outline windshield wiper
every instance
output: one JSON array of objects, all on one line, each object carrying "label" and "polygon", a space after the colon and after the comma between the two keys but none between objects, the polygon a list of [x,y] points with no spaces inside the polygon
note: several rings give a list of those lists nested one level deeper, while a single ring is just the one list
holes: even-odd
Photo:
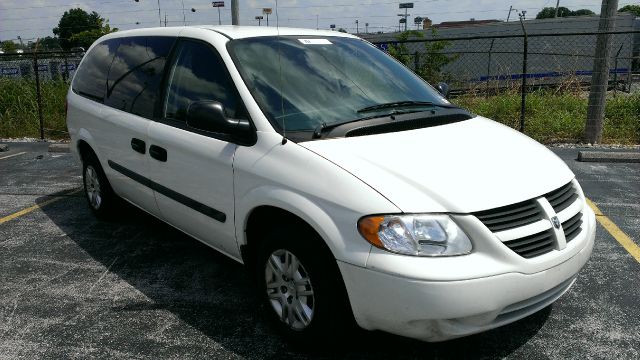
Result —
[{"label": "windshield wiper", "polygon": [[368,106],[356,111],[359,113],[374,111],[391,108],[404,107],[416,107],[431,106],[445,108],[459,108],[453,105],[441,104],[432,102],[422,101],[399,101],[395,102],[392,102]]}]

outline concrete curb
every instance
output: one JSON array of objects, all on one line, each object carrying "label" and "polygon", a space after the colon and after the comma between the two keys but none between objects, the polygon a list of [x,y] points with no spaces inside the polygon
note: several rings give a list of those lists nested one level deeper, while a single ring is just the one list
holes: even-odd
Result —
[{"label": "concrete curb", "polygon": [[0,144],[0,152],[5,152],[9,150],[9,145],[7,144]]},{"label": "concrete curb", "polygon": [[579,151],[577,161],[584,162],[606,162],[629,163],[640,163],[640,153],[636,152],[614,152],[592,151]]},{"label": "concrete curb", "polygon": [[51,143],[48,148],[48,152],[57,153],[69,153],[70,149],[69,144],[55,143]]}]

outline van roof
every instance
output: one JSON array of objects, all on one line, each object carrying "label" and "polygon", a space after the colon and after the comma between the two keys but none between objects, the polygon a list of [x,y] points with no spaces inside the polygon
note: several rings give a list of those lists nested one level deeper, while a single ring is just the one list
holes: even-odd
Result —
[{"label": "van roof", "polygon": [[177,36],[184,28],[192,28],[209,30],[217,32],[231,39],[236,39],[267,36],[274,36],[281,35],[286,36],[295,35],[304,36],[349,37],[356,38],[353,35],[336,31],[316,30],[299,28],[255,26],[217,25],[198,25],[200,26],[177,27],[162,27],[135,29],[115,32],[106,36],[110,38],[114,38],[128,36],[147,36],[158,35]]}]

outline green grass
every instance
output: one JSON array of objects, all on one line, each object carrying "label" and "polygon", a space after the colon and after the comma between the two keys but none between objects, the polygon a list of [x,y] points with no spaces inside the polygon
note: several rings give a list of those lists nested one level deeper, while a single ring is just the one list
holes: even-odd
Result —
[{"label": "green grass", "polygon": [[[36,94],[35,80],[29,79],[0,78],[0,138],[17,137],[40,137],[39,122]],[[68,88],[68,84],[62,81],[41,81],[41,88],[45,137],[49,139],[62,139],[67,138],[64,109],[65,98]]]},{"label": "green grass", "polygon": [[[567,92],[559,92],[548,90],[541,90],[528,94],[525,127],[525,134],[543,143],[580,142],[584,132],[587,104],[587,97],[585,93]],[[0,138],[13,137],[39,137],[39,125],[34,79],[22,79],[0,78]],[[610,93],[607,103],[602,143],[640,144],[640,93],[630,94],[619,93],[615,97]],[[453,99],[455,103],[465,107],[476,113],[500,122],[517,129],[519,125],[520,109],[520,95],[516,90],[486,98],[481,95],[466,95]],[[46,139],[62,139],[67,138],[64,114],[64,103],[68,84],[62,81],[42,81],[43,114]]]},{"label": "green grass", "polygon": [[[580,142],[583,137],[586,119],[587,104],[588,102],[586,93],[558,92],[547,90],[541,90],[528,94],[525,122],[525,134],[543,143]],[[615,144],[640,144],[640,93],[630,94],[618,93],[616,97],[610,93],[607,102],[602,143]],[[486,98],[481,95],[465,95],[452,100],[478,114],[492,119],[514,128],[519,128],[521,96],[516,90],[511,92]]]}]

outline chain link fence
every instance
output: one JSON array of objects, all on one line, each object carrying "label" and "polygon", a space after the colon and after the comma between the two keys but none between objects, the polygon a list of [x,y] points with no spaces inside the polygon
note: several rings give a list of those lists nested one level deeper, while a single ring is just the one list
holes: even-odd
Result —
[{"label": "chain link fence", "polygon": [[[451,96],[467,99],[471,96],[489,98],[501,95],[518,93],[521,98],[517,123],[510,119],[498,119],[521,131],[525,130],[526,116],[531,112],[527,110],[527,96],[539,90],[549,90],[553,94],[572,92],[576,99],[586,99],[590,90],[595,58],[608,55],[610,67],[608,87],[599,91],[611,91],[613,100],[618,92],[640,94],[640,31],[619,31],[607,33],[611,40],[611,54],[600,55],[595,53],[598,32],[527,34],[523,26],[523,34],[513,34],[485,36],[439,37],[435,33],[414,37],[401,36],[395,40],[372,41],[375,45],[398,59],[432,84],[446,82],[451,90]],[[629,141],[638,141],[640,137],[640,107],[636,104],[640,96],[636,96],[626,105],[625,124],[619,132],[630,132]],[[581,137],[575,133],[566,139],[576,140]],[[615,102],[608,100],[607,106]],[[491,116],[497,116],[494,111]]]},{"label": "chain link fence", "polygon": [[37,137],[41,139],[50,138],[66,138],[65,115],[65,98],[70,81],[83,55],[77,52],[36,52],[5,54],[0,54],[0,135],[7,137]]},{"label": "chain link fence", "polygon": [[[581,85],[586,88],[590,83],[595,55],[595,44],[598,33],[587,33],[544,34],[461,37],[435,37],[390,41],[374,41],[375,45],[397,57],[408,66],[432,83],[443,81],[449,84],[454,95],[462,93],[479,92],[489,94],[521,86],[522,77],[527,79],[527,85],[531,88],[550,86],[566,86],[570,84]],[[630,92],[640,73],[640,31],[611,32],[613,50],[610,56],[610,87],[618,90]],[[435,61],[437,69],[429,68]]]}]

